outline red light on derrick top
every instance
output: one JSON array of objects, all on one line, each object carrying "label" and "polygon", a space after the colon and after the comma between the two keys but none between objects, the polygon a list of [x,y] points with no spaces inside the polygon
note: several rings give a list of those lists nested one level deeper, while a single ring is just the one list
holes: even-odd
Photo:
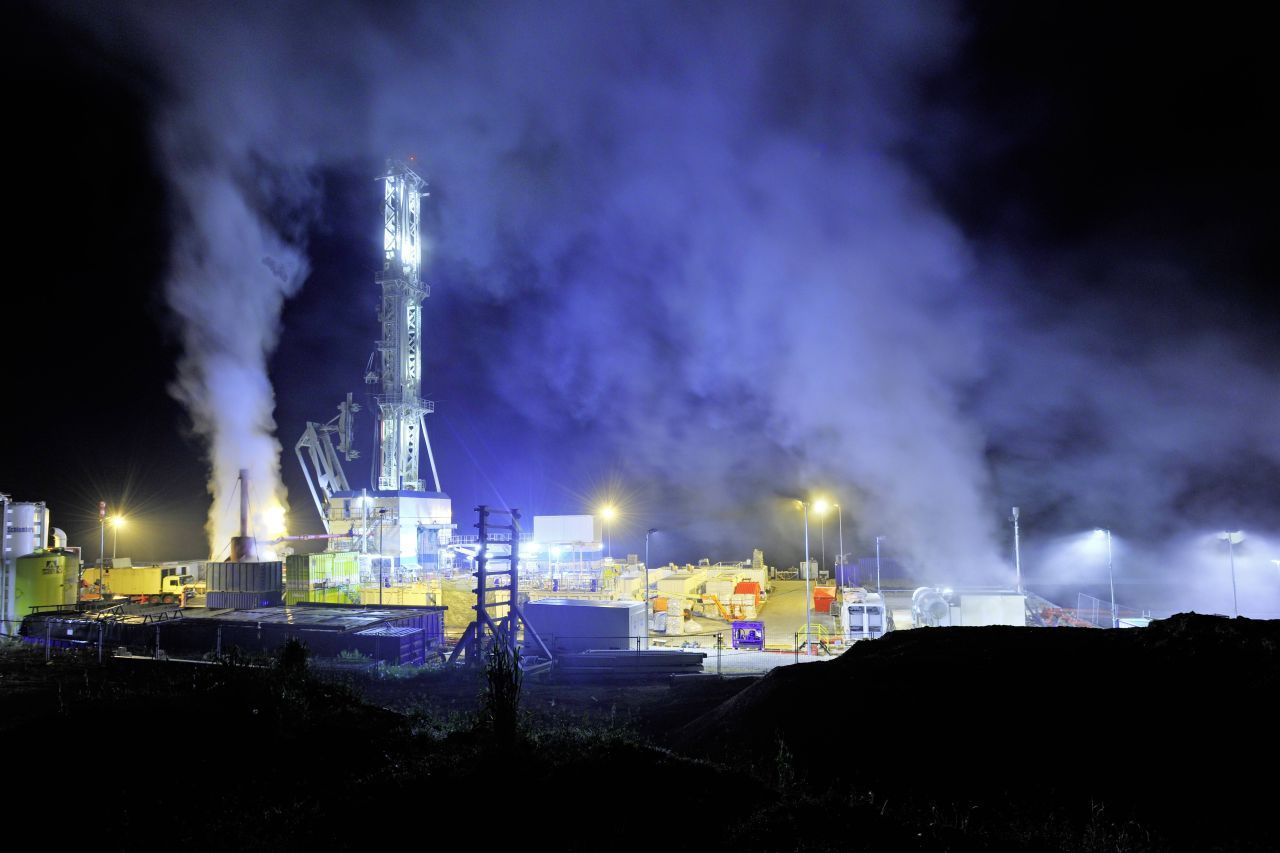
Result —
[{"label": "red light on derrick top", "polygon": [[409,161],[416,161],[416,154],[410,154],[408,157]]}]

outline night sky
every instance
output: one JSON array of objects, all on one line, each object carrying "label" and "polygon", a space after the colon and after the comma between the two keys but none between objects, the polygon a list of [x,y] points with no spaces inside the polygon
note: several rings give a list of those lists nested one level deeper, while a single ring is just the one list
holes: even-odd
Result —
[{"label": "night sky", "polygon": [[[822,490],[847,506],[844,534],[856,556],[883,534],[907,564],[985,579],[1009,560],[1008,507],[1021,505],[1033,575],[1037,545],[1102,525],[1132,544],[1134,569],[1158,575],[1177,562],[1170,554],[1212,530],[1243,529],[1280,559],[1280,300],[1276,295],[1276,56],[1263,21],[1238,12],[1057,3],[796,3],[485,4],[240,6],[7,4],[3,64],[8,95],[7,412],[0,491],[49,504],[55,522],[95,556],[97,500],[130,514],[120,551],[138,558],[189,558],[205,551],[209,434],[182,391],[195,338],[202,358],[252,338],[265,343],[292,532],[321,530],[292,450],[307,420],[327,421],[348,390],[365,399],[363,373],[377,334],[378,175],[386,157],[411,155],[426,180],[426,396],[437,402],[427,427],[461,528],[480,501],[536,513],[579,513],[609,496],[625,508],[612,551],[640,551],[645,528],[661,527],[655,560],[742,559],[757,545],[779,566],[799,559],[800,520],[781,497]],[[278,294],[260,303],[210,296],[224,275],[254,289],[267,266]],[[356,426],[364,457],[347,471],[356,486],[367,484],[373,419],[366,408]]]}]

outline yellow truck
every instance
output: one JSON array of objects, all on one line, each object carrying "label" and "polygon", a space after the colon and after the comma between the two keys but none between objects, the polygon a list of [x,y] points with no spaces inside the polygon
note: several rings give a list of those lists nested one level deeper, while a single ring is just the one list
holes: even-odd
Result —
[{"label": "yellow truck", "polygon": [[157,566],[106,568],[104,581],[102,571],[96,568],[86,569],[82,578],[84,586],[81,596],[82,600],[109,599],[128,599],[135,602],[144,603],[186,604],[194,596],[205,594],[205,583],[189,575],[178,574],[175,568]]}]

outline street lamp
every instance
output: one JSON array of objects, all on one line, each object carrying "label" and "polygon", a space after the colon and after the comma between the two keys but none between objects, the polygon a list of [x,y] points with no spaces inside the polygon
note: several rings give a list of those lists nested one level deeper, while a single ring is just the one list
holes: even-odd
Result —
[{"label": "street lamp", "polygon": [[802,507],[804,515],[804,530],[805,552],[804,574],[805,578],[805,599],[804,606],[806,618],[806,628],[805,655],[811,655],[811,612],[810,579],[811,570],[809,540],[809,502],[797,499],[796,502]]},{"label": "street lamp", "polygon": [[1237,592],[1234,561],[1234,544],[1244,540],[1243,534],[1239,531],[1230,532],[1225,531],[1219,535],[1219,538],[1224,539],[1228,545],[1233,595],[1233,609],[1235,618],[1239,617]]},{"label": "street lamp", "polygon": [[877,577],[876,587],[877,593],[882,595],[881,582],[881,543],[884,537],[882,536],[875,536],[876,556],[876,579]]},{"label": "street lamp", "polygon": [[1107,547],[1107,559],[1111,601],[1110,603],[1112,628],[1118,628],[1119,626],[1114,587],[1113,562],[1112,539],[1112,532],[1108,529],[1099,528],[1095,530],[1095,535],[1101,536],[1105,536]]},{"label": "street lamp", "polygon": [[838,584],[842,583],[843,579],[841,569],[844,565],[845,559],[843,548],[842,519],[842,509],[839,503],[833,504],[837,511],[839,535],[839,553],[836,575]]},{"label": "street lamp", "polygon": [[824,499],[818,499],[813,506],[814,512],[820,517],[820,557],[819,572],[825,570],[825,516],[830,507],[829,503]]},{"label": "street lamp", "polygon": [[1020,548],[1019,525],[1020,509],[1015,505],[1012,509],[1011,520],[1013,524],[1015,559],[1016,581],[1016,590],[1020,595],[1022,592],[1022,585],[1020,565]]},{"label": "street lamp", "polygon": [[124,517],[118,515],[111,518],[113,529],[113,563],[117,556],[118,533],[121,527],[125,526],[126,522]]},{"label": "street lamp", "polygon": [[106,514],[106,505],[105,501],[99,501],[99,508],[100,534],[100,555],[99,566],[100,570],[99,579],[99,583],[102,584],[102,572],[105,571],[105,536]]},{"label": "street lamp", "polygon": [[383,605],[383,587],[385,582],[384,577],[385,571],[384,540],[383,535],[384,533],[386,508],[378,508],[379,520],[379,552],[378,556],[379,572],[379,605]]},{"label": "street lamp", "polygon": [[608,558],[611,559],[611,537],[609,534],[609,522],[616,518],[617,512],[616,507],[611,504],[601,507],[600,514],[604,522],[604,529]]},{"label": "street lamp", "polygon": [[650,606],[649,570],[650,560],[649,540],[652,535],[658,532],[656,528],[651,528],[646,531],[645,538],[645,560],[644,583],[645,621],[645,645],[647,646],[649,632]]}]

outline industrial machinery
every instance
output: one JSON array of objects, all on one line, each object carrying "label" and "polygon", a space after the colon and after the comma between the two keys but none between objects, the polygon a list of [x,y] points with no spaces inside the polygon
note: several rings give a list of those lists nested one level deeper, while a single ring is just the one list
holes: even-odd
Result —
[{"label": "industrial machinery", "polygon": [[[442,493],[424,417],[434,411],[434,403],[422,398],[422,303],[431,290],[421,281],[420,206],[426,183],[405,163],[389,162],[382,178],[383,242],[382,266],[375,279],[383,292],[378,316],[382,334],[364,380],[375,388],[377,419],[375,430],[376,453],[371,472],[371,489],[352,490],[341,464],[359,457],[354,447],[354,414],[359,410],[350,393],[340,406],[338,417],[324,424],[309,421],[295,449],[329,538],[329,551],[375,551],[393,567],[408,565],[430,570],[438,568],[453,527],[450,498]],[[431,479],[421,476],[420,450],[425,450]]]},{"label": "industrial machinery", "polygon": [[880,593],[870,593],[860,587],[848,587],[841,590],[840,618],[845,642],[852,642],[865,639],[877,639],[894,628],[892,615],[885,605],[883,597]]}]

